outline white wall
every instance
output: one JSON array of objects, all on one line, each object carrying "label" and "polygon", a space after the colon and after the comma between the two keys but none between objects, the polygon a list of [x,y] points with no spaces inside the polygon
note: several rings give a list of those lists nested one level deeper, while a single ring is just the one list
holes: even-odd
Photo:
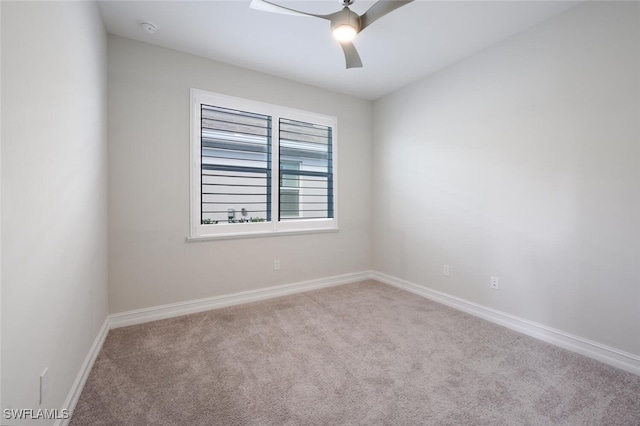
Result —
[{"label": "white wall", "polygon": [[[640,4],[633,2],[587,2],[421,81],[377,101],[374,105],[374,218],[373,263],[376,270],[640,356]],[[500,277],[501,289],[497,292],[488,288],[491,274]],[[446,262],[451,268],[451,277],[444,278],[441,270]]]},{"label": "white wall", "polygon": [[[2,10],[2,268],[2,407],[7,408],[61,408],[88,352],[107,316],[107,223],[106,78],[106,36],[96,4],[88,2],[3,2]],[[39,375],[47,366],[49,373],[48,398],[39,406]],[[50,424],[40,419],[37,424]]]},{"label": "white wall", "polygon": [[[4,408],[2,401],[2,346],[2,243],[1,245],[2,237],[2,166],[1,168],[2,160],[2,109],[0,106],[0,411]],[[2,40],[2,32],[1,28],[2,22],[2,3],[0,0],[0,101],[2,98],[2,56],[1,52]]]},{"label": "white wall", "polygon": [[[108,60],[109,204],[109,253],[110,309],[113,313],[176,302],[226,294],[370,269],[371,189],[371,102],[365,101],[182,53],[111,35],[108,39]],[[189,105],[190,87],[338,117],[338,171],[339,233],[269,237],[189,243],[185,241],[189,230]],[[273,271],[274,259],[281,260],[281,271]]]}]

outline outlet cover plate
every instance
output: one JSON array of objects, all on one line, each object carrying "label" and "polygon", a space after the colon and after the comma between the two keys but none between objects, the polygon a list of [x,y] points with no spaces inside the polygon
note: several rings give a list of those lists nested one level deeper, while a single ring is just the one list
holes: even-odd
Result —
[{"label": "outlet cover plate", "polygon": [[499,278],[494,276],[492,276],[490,281],[491,283],[491,288],[495,290],[499,290]]}]

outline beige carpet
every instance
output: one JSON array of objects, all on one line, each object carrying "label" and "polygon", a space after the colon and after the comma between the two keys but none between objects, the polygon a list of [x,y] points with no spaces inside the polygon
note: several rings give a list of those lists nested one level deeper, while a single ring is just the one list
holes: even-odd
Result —
[{"label": "beige carpet", "polygon": [[352,284],[145,324],[111,330],[95,364],[73,415],[71,425],[519,425],[640,425],[640,377],[547,344],[395,288],[371,281]]}]

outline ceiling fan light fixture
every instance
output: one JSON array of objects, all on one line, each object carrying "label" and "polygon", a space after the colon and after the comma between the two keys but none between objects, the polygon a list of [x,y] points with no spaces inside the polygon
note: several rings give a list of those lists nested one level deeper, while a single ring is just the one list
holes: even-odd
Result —
[{"label": "ceiling fan light fixture", "polygon": [[402,6],[415,0],[377,0],[364,14],[360,15],[352,11],[349,7],[355,0],[338,0],[343,6],[342,10],[334,13],[323,15],[305,12],[282,6],[273,2],[275,0],[251,0],[250,7],[254,9],[319,18],[330,22],[333,35],[339,42],[345,56],[346,68],[362,68],[362,62],[356,49],[352,42],[356,35],[376,21],[387,14]]},{"label": "ceiling fan light fixture", "polygon": [[347,42],[352,41],[357,34],[356,28],[348,24],[337,25],[333,30],[333,34],[336,39],[341,42]]}]

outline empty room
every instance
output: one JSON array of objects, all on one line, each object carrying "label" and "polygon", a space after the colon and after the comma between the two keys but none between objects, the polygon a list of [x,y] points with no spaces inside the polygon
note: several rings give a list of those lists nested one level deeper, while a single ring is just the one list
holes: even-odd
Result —
[{"label": "empty room", "polygon": [[640,1],[225,0],[217,1],[1,1],[0,6],[1,81],[0,150],[0,425],[640,425]]}]

